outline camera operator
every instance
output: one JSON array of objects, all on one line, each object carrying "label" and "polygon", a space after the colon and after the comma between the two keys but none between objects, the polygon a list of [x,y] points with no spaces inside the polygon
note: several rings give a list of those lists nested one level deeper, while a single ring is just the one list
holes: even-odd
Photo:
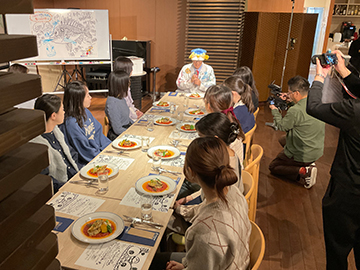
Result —
[{"label": "camera operator", "polygon": [[302,185],[306,188],[310,188],[316,183],[317,169],[314,163],[317,159],[321,157],[323,153],[324,144],[325,124],[306,113],[306,108],[307,96],[310,84],[306,79],[300,76],[295,76],[288,81],[288,94],[282,93],[281,98],[285,100],[287,98],[295,103],[291,108],[290,106],[284,118],[274,105],[269,105],[274,118],[275,124],[279,130],[286,132],[286,136],[282,137],[279,141],[284,148],[270,164],[269,169],[273,175],[279,175]]},{"label": "camera operator", "polygon": [[[325,238],[327,265],[328,270],[333,269],[340,270],[348,268],[347,256],[353,247],[357,269],[360,269],[360,117],[360,99],[351,99],[350,96],[339,102],[327,104],[322,104],[322,92],[324,79],[330,70],[330,67],[323,68],[317,59],[316,76],[309,93],[307,104],[307,112],[311,115],[319,119],[340,129],[338,145],[334,160],[330,171],[331,177],[327,190],[322,201],[324,234]],[[334,66],[343,79],[344,84],[353,95],[360,97],[360,79],[349,71],[345,66],[344,60],[339,51],[335,51],[339,62]]]}]

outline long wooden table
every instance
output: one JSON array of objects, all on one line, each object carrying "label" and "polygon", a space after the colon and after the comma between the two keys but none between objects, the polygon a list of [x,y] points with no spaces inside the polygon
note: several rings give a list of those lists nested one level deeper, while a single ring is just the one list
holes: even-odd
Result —
[{"label": "long wooden table", "polygon": [[[125,214],[134,217],[140,217],[140,208],[121,205],[119,204],[131,187],[135,187],[135,184],[138,179],[151,173],[155,173],[151,168],[152,164],[148,162],[150,158],[146,152],[142,152],[140,149],[126,151],[130,154],[126,156],[134,159],[133,163],[124,171],[120,170],[118,174],[109,180],[109,191],[102,195],[97,194],[97,188],[83,185],[72,184],[71,181],[76,181],[82,179],[79,173],[75,176],[59,190],[58,194],[65,191],[103,199],[106,201],[95,211],[105,211],[114,213],[121,216]],[[71,225],[63,232],[57,233],[59,242],[59,253],[57,257],[63,266],[76,269],[89,269],[74,264],[87,247],[88,244],[80,242],[71,235]],[[164,145],[169,144],[169,136],[176,126],[162,126],[154,125],[154,130],[151,132],[147,131],[146,126],[135,123],[125,132],[118,137],[128,134],[140,136],[156,137],[149,146]],[[153,211],[153,221],[165,225],[162,229],[154,247],[145,246],[151,249],[142,269],[148,269],[157,249],[168,222],[174,210],[170,209],[167,213]],[[155,115],[168,116],[176,118],[178,111],[184,111],[188,109],[183,106],[184,102],[184,98],[178,94],[170,97],[168,92],[161,100],[177,104],[177,110],[174,115],[167,112],[152,112],[148,111],[145,116],[151,114]],[[204,106],[202,99],[198,100],[189,99],[189,104],[188,108],[195,108]],[[116,150],[111,144],[100,154],[117,156],[117,153],[103,153],[109,150]],[[175,199],[185,178],[181,173],[181,179],[176,188]],[[56,215],[61,217],[70,218],[76,220],[77,217],[57,212]],[[182,168],[176,167],[164,166],[164,168],[174,171],[182,172]],[[184,115],[184,120],[191,120],[195,118]],[[182,140],[182,144],[188,145],[191,140]],[[164,173],[175,180],[177,177],[173,175]],[[179,147],[179,151],[186,151],[186,147]],[[130,222],[125,222],[126,227],[130,225]],[[175,201],[174,200],[171,206],[172,207]],[[175,95],[171,92],[170,95]]]}]

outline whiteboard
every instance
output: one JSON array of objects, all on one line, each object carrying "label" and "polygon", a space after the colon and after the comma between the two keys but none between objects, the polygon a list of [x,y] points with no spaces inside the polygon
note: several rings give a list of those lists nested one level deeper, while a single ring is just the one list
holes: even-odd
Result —
[{"label": "whiteboard", "polygon": [[38,52],[38,56],[21,60],[30,61],[82,60],[106,60],[110,59],[109,27],[108,10],[82,10],[60,9],[35,9],[33,14],[6,14],[6,21],[8,34],[17,34],[36,35],[37,39]]}]

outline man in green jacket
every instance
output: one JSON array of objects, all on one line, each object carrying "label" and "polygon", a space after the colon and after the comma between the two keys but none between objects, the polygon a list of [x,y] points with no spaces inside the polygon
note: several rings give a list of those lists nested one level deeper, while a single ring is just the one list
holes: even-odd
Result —
[{"label": "man in green jacket", "polygon": [[284,118],[274,105],[269,106],[273,115],[275,123],[279,130],[287,132],[285,136],[278,141],[284,148],[270,164],[269,169],[273,175],[279,175],[303,185],[306,188],[310,188],[316,183],[317,169],[314,162],[323,155],[325,128],[325,123],[314,118],[306,113],[307,96],[310,84],[306,79],[300,76],[295,76],[288,81],[288,94],[283,94],[282,98],[287,98],[296,104],[289,108]]}]

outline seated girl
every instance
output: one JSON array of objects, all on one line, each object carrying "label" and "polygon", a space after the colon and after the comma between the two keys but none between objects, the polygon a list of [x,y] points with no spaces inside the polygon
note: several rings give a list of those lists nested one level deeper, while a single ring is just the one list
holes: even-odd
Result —
[{"label": "seated girl", "polygon": [[110,128],[107,137],[111,140],[115,139],[131,125],[134,121],[130,119],[129,115],[130,111],[125,99],[128,94],[129,78],[128,74],[123,71],[115,71],[111,72],[108,78],[108,83],[109,95],[106,102],[105,109],[105,113],[109,119],[110,124]]},{"label": "seated girl", "polygon": [[65,112],[65,119],[64,124],[60,126],[61,129],[65,136],[66,142],[78,152],[80,164],[85,165],[89,162],[111,143],[111,141],[103,135],[102,126],[93,116],[88,109],[91,104],[91,97],[88,89],[84,82],[78,81],[72,81],[64,88],[64,98],[63,100]]},{"label": "seated girl", "polygon": [[[198,121],[195,126],[196,130],[200,137],[208,136],[212,136],[216,137],[220,139],[226,144],[229,158],[229,165],[233,168],[238,180],[235,184],[242,194],[244,192],[244,188],[243,183],[241,177],[241,163],[239,158],[235,152],[228,146],[233,142],[238,139],[240,131],[239,125],[235,122],[231,122],[223,113],[215,112],[216,113],[211,113],[205,116]],[[186,221],[190,220],[187,214],[192,207],[183,206],[183,204],[191,204],[191,205],[200,203],[203,199],[204,193],[200,190],[176,201],[175,206],[176,212],[182,216]],[[190,182],[187,186],[191,186]],[[198,197],[201,195],[201,198]]]},{"label": "seated girl", "polygon": [[64,117],[64,110],[61,98],[55,95],[45,94],[37,99],[35,102],[34,109],[45,111],[46,127],[45,132],[37,137],[31,140],[31,142],[42,144],[48,146],[49,166],[40,173],[51,176],[53,183],[54,194],[56,193],[60,187],[76,174],[81,167],[78,163],[78,154],[70,145],[69,147],[65,141],[64,136],[58,127],[58,125],[63,123]]},{"label": "seated girl", "polygon": [[250,260],[249,245],[249,239],[251,231],[251,225],[248,216],[248,208],[246,200],[234,183],[238,181],[234,170],[230,167],[228,151],[225,142],[215,137],[211,136],[196,138],[188,147],[185,159],[185,163],[183,171],[187,179],[200,185],[205,195],[205,199],[199,206],[194,214],[192,221],[192,225],[186,230],[185,237],[185,245],[186,253],[165,253],[157,255],[154,259],[150,269],[164,269],[164,264],[167,260],[166,269],[247,269]]},{"label": "seated girl", "polygon": [[254,107],[254,111],[258,109],[259,105],[259,94],[255,84],[255,81],[252,72],[250,68],[246,66],[242,66],[234,71],[233,75],[236,76],[240,77],[243,81],[243,82],[251,87],[251,95]]},{"label": "seated girl", "polygon": [[234,113],[241,125],[243,129],[244,133],[246,133],[250,130],[255,126],[255,119],[253,113],[255,110],[251,97],[251,90],[249,85],[245,84],[240,77],[236,76],[229,76],[224,82],[225,85],[232,90],[233,94],[234,108]]},{"label": "seated girl", "polygon": [[233,109],[233,97],[232,92],[229,88],[224,85],[215,85],[217,86],[212,86],[208,88],[205,94],[204,99],[206,111],[210,113],[213,112],[221,112],[225,114],[229,119],[232,122],[238,123],[239,127],[239,133],[238,140],[235,140],[229,147],[234,150],[240,159],[241,164],[243,164],[243,146],[242,142],[245,138],[245,136],[241,125],[235,115]]},{"label": "seated girl", "polygon": [[[133,67],[133,63],[129,58],[121,56],[120,56],[115,59],[113,67],[114,71],[125,71],[128,75],[130,78],[132,73]],[[143,113],[134,106],[130,88],[129,86],[128,89],[127,95],[125,98],[127,106],[128,105],[130,112],[129,116],[131,120],[135,121],[143,115]]]}]

